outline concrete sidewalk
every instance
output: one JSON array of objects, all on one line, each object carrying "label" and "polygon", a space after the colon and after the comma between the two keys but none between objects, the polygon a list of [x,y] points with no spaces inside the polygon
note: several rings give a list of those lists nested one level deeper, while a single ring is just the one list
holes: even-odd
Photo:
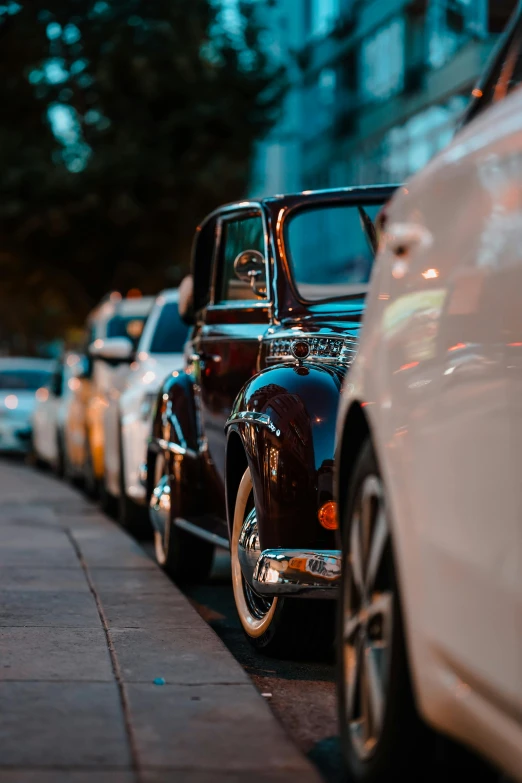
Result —
[{"label": "concrete sidewalk", "polygon": [[297,750],[237,662],[182,595],[133,540],[70,487],[21,464],[0,463],[0,783],[162,783],[170,780],[179,783],[277,783],[299,779],[300,783],[319,783],[318,774]]}]

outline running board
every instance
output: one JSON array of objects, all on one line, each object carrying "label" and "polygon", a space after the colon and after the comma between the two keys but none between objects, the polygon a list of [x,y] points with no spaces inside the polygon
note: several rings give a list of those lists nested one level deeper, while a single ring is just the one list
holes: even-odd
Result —
[{"label": "running board", "polygon": [[174,524],[178,527],[193,535],[230,551],[230,542],[226,539],[199,526],[183,518],[177,517],[174,520]]}]

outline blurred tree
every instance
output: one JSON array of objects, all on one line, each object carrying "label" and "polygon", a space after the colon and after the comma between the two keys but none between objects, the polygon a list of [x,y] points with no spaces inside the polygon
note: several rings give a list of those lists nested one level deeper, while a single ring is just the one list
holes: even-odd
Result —
[{"label": "blurred tree", "polygon": [[219,8],[209,0],[16,0],[0,0],[0,271],[0,343],[16,330],[24,330],[29,340],[36,332],[47,338],[83,319],[90,306],[110,288],[140,287],[146,293],[178,282],[187,269],[192,235],[199,218],[219,203],[244,195],[254,142],[271,128],[282,96],[284,76],[261,45],[263,34],[253,2],[240,2],[226,25]]}]

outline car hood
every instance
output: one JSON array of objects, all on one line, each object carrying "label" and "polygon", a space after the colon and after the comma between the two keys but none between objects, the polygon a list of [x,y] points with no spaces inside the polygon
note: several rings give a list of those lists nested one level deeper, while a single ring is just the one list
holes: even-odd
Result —
[{"label": "car hood", "polygon": [[0,414],[16,415],[21,416],[32,414],[35,408],[37,400],[34,391],[27,391],[2,389],[0,392]]}]

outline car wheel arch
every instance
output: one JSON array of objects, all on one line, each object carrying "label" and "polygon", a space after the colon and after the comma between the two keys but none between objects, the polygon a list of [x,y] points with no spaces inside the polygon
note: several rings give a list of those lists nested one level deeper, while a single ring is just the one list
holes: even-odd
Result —
[{"label": "car wheel arch", "polygon": [[342,525],[343,511],[346,503],[350,481],[357,459],[365,440],[369,437],[373,440],[369,422],[360,403],[356,400],[350,407],[344,421],[336,469],[337,483],[337,497],[339,512],[339,520]]},{"label": "car wheel arch", "polygon": [[229,532],[229,536],[231,536],[234,511],[238,490],[242,477],[249,465],[245,448],[240,435],[235,430],[231,430],[228,436],[227,442],[226,463],[226,499],[227,521]]}]

